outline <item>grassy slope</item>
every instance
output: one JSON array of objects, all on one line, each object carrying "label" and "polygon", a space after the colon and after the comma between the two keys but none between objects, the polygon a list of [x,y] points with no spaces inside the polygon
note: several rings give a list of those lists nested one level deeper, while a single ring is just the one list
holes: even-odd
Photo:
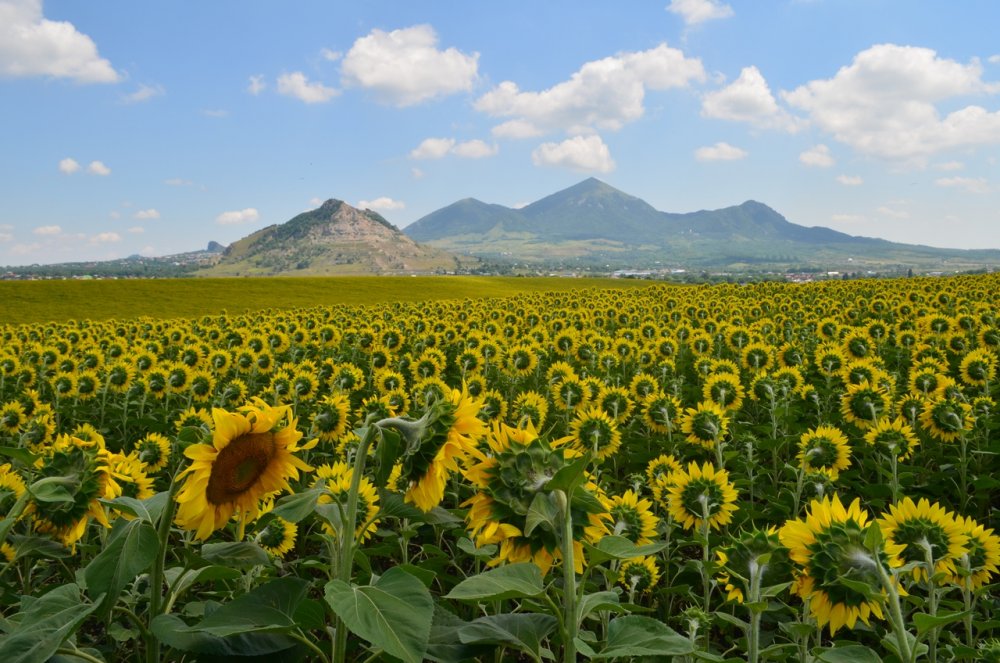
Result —
[{"label": "grassy slope", "polygon": [[410,301],[478,297],[502,297],[524,292],[564,290],[594,287],[633,287],[650,284],[643,281],[596,279],[490,277],[385,277],[133,280],[0,282],[0,325],[80,319],[132,318],[141,316],[164,317],[193,317],[224,312],[234,313],[267,308],[287,308],[342,304],[369,304],[390,301]]}]

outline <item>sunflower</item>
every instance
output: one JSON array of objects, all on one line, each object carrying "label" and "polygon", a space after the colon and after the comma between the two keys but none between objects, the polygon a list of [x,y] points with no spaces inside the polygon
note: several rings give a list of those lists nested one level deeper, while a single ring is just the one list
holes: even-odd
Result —
[{"label": "sunflower", "polygon": [[752,372],[759,372],[767,370],[773,367],[774,363],[772,358],[773,348],[765,343],[755,341],[750,343],[743,348],[741,355],[743,365]]},{"label": "sunflower", "polygon": [[0,491],[10,492],[15,499],[20,498],[26,490],[25,482],[12,466],[10,463],[0,464]]},{"label": "sunflower", "polygon": [[652,395],[660,393],[660,386],[654,377],[645,373],[637,373],[630,382],[629,389],[635,401],[640,402]]},{"label": "sunflower", "polygon": [[637,492],[628,489],[623,495],[602,498],[601,500],[610,516],[609,526],[612,530],[612,534],[624,537],[637,545],[652,543],[655,536],[658,520],[652,511],[652,502],[647,499],[639,499]]},{"label": "sunflower", "polygon": [[994,352],[984,348],[980,348],[968,352],[961,361],[959,371],[961,378],[966,384],[978,386],[986,385],[995,379],[997,359]]},{"label": "sunflower", "polygon": [[176,521],[181,528],[196,531],[196,539],[204,540],[214,531],[223,527],[235,514],[239,517],[240,539],[246,523],[258,516],[260,499],[266,495],[290,489],[288,479],[298,479],[299,470],[312,470],[293,453],[313,447],[315,440],[301,447],[297,445],[303,434],[296,429],[296,422],[287,406],[271,407],[256,397],[251,405],[243,406],[235,413],[213,408],[214,430],[212,444],[194,444],[183,453],[194,462],[179,476],[185,480],[176,497],[178,505]]},{"label": "sunflower", "polygon": [[882,387],[866,381],[858,384],[848,385],[846,392],[841,396],[841,412],[846,420],[863,430],[873,427],[889,408],[889,399],[887,391]]},{"label": "sunflower", "polygon": [[935,366],[927,366],[910,371],[908,386],[911,393],[920,395],[923,397],[935,396],[939,393],[943,376],[940,372],[939,368]]},{"label": "sunflower", "polygon": [[713,402],[725,410],[730,411],[738,410],[743,403],[744,389],[740,382],[739,376],[728,373],[718,373],[708,377],[705,381],[702,391],[702,396],[705,401]]},{"label": "sunflower", "polygon": [[840,471],[847,469],[850,465],[851,450],[846,436],[838,428],[827,425],[821,425],[803,434],[800,439],[797,459],[805,472],[821,472],[828,474],[831,480],[837,480]]},{"label": "sunflower", "polygon": [[149,478],[137,454],[133,453],[127,456],[120,454],[111,455],[110,466],[112,475],[120,487],[122,496],[130,497],[141,501],[151,497],[156,493],[153,489],[153,480]]},{"label": "sunflower", "polygon": [[508,413],[508,420],[516,427],[521,427],[530,422],[538,430],[544,425],[548,411],[549,405],[544,396],[537,391],[521,391],[515,399],[513,404]]},{"label": "sunflower", "polygon": [[707,515],[709,525],[715,529],[730,522],[733,514],[739,507],[735,504],[738,494],[726,470],[715,470],[712,463],[707,462],[701,467],[692,461],[686,471],[677,472],[672,475],[673,485],[668,488],[670,515],[686,529],[699,528],[703,527]]},{"label": "sunflower", "polygon": [[956,564],[958,571],[947,579],[952,583],[963,586],[968,582],[971,589],[978,589],[990,583],[992,577],[1000,573],[1000,537],[995,534],[993,529],[987,529],[970,517],[958,516],[956,519],[960,526],[963,534],[967,537],[966,550],[959,558]]},{"label": "sunflower", "polygon": [[[311,486],[315,486],[321,481],[325,481],[324,492],[318,499],[318,504],[346,503],[353,475],[353,469],[344,462],[337,462],[318,466],[315,471],[315,478]],[[357,541],[362,542],[367,541],[377,529],[378,521],[373,519],[379,510],[378,502],[379,498],[375,487],[367,477],[362,476],[359,484],[357,514],[354,526],[354,534]],[[328,523],[324,523],[323,528],[326,533],[336,537],[336,531]]]},{"label": "sunflower", "polygon": [[261,529],[257,533],[254,538],[257,544],[272,556],[282,558],[294,547],[298,531],[297,525],[276,515]]},{"label": "sunflower", "polygon": [[205,431],[211,431],[214,425],[213,416],[209,411],[195,406],[184,410],[174,421],[174,426],[178,432],[186,428],[199,428]]},{"label": "sunflower", "polygon": [[486,433],[486,425],[477,417],[481,404],[463,391],[449,389],[441,400],[435,401],[418,422],[418,438],[412,441],[403,460],[402,480],[409,482],[404,500],[413,503],[424,512],[429,511],[440,503],[444,495],[445,485],[450,472],[457,471],[459,461],[463,461],[471,450],[475,448],[477,440]]},{"label": "sunflower", "polygon": [[919,420],[925,431],[933,437],[942,442],[953,442],[964,432],[972,430],[974,423],[970,405],[954,398],[939,397],[925,401],[923,409],[919,416]]},{"label": "sunflower", "polygon": [[107,390],[112,393],[121,394],[125,392],[133,381],[136,374],[136,369],[131,365],[123,361],[119,361],[106,367],[104,374],[104,384]]},{"label": "sunflower", "polygon": [[890,505],[889,511],[877,521],[887,543],[904,546],[900,555],[904,563],[915,562],[919,564],[912,571],[915,580],[929,579],[925,565],[928,550],[934,562],[934,573],[956,574],[954,561],[965,552],[969,537],[963,531],[962,525],[954,515],[936,503],[932,504],[924,497],[915,503],[910,497],[905,497],[901,502]]},{"label": "sunflower", "polygon": [[142,468],[147,473],[155,473],[167,466],[171,455],[171,441],[166,437],[157,433],[149,433],[140,440],[135,446],[135,450]]},{"label": "sunflower", "polygon": [[[731,543],[716,551],[717,561],[720,570],[718,577],[719,584],[724,587],[728,599],[743,603],[750,594],[752,585],[762,589],[791,581],[793,573],[788,551],[780,542],[776,528],[764,530],[754,530],[742,534]],[[757,576],[755,584],[753,576]]]},{"label": "sunflower", "polygon": [[559,409],[565,411],[571,411],[576,408],[580,408],[586,405],[588,393],[586,386],[580,378],[574,375],[567,375],[550,387],[550,394],[554,405]]},{"label": "sunflower", "polygon": [[312,416],[312,434],[318,437],[320,441],[325,443],[332,442],[340,438],[346,431],[349,425],[350,404],[346,395],[339,393],[334,393],[326,396],[319,401],[315,411]]},{"label": "sunflower", "polygon": [[91,518],[105,527],[110,527],[104,508],[99,500],[116,498],[120,493],[120,488],[111,475],[107,453],[102,451],[87,451],[68,436],[63,435],[57,440],[59,444],[50,448],[50,453],[39,460],[37,467],[39,479],[58,477],[68,480],[63,486],[72,499],[64,502],[39,502],[34,497],[30,497],[24,513],[32,517],[36,531],[52,534],[75,553],[76,544],[83,535]]},{"label": "sunflower", "polygon": [[581,454],[592,450],[596,459],[603,460],[614,454],[621,445],[621,435],[615,422],[598,406],[594,405],[576,415],[571,425],[572,447]]},{"label": "sunflower", "polygon": [[717,443],[723,439],[728,432],[728,416],[721,406],[712,401],[702,401],[694,408],[687,408],[681,421],[681,431],[686,435],[686,439],[689,443],[702,446],[708,449],[714,449]]},{"label": "sunflower", "polygon": [[[495,423],[486,439],[490,456],[477,450],[473,453],[479,462],[467,469],[464,474],[478,492],[461,506],[469,507],[465,518],[471,535],[477,546],[499,545],[498,555],[489,564],[495,566],[503,563],[534,562],[545,575],[561,557],[560,534],[550,523],[530,523],[528,515],[537,500],[550,501],[554,496],[545,488],[548,481],[578,453],[567,447],[569,437],[551,441],[539,435],[529,423],[522,429]],[[589,480],[574,495],[570,508],[573,530],[574,565],[577,573],[582,573],[585,563],[582,541],[595,543],[606,533],[604,508],[600,501],[600,492],[596,484]]]},{"label": "sunflower", "polygon": [[634,594],[638,593],[647,594],[656,586],[660,578],[660,569],[653,557],[638,557],[622,561],[618,571],[617,582],[627,592]]},{"label": "sunflower", "polygon": [[534,344],[528,343],[523,343],[507,349],[505,367],[508,374],[517,377],[522,377],[530,375],[534,371],[538,364],[538,359],[537,355],[538,351]]},{"label": "sunflower", "polygon": [[879,420],[876,425],[865,434],[864,438],[867,443],[881,450],[885,450],[888,454],[896,456],[899,461],[903,461],[911,457],[913,452],[919,441],[911,426],[901,416],[890,420],[886,417]]},{"label": "sunflower", "polygon": [[629,391],[623,387],[612,387],[603,384],[596,398],[597,403],[606,414],[613,419],[616,424],[621,424],[625,422],[632,413],[633,405]]},{"label": "sunflower", "polygon": [[868,514],[862,510],[858,498],[845,508],[838,495],[811,501],[805,518],[787,521],[779,531],[779,540],[789,551],[790,558],[799,568],[798,579],[792,591],[808,602],[809,608],[821,629],[829,624],[831,636],[844,625],[852,629],[859,618],[868,625],[872,616],[883,619],[882,601],[870,599],[868,594],[842,583],[841,578],[863,583],[885,595],[882,578],[888,568],[902,566],[899,556],[903,546],[885,543],[877,550],[870,550],[866,545]]},{"label": "sunflower", "polygon": [[659,433],[671,433],[679,427],[683,414],[681,403],[675,396],[657,393],[647,396],[643,401],[642,420],[651,431]]},{"label": "sunflower", "polygon": [[10,435],[17,435],[21,429],[27,422],[27,417],[25,413],[23,405],[17,401],[11,401],[4,404],[0,409],[0,432],[4,432]]},{"label": "sunflower", "polygon": [[488,425],[494,422],[503,421],[506,417],[508,406],[507,401],[500,392],[494,389],[491,389],[484,392],[479,398],[481,405],[479,417]]}]

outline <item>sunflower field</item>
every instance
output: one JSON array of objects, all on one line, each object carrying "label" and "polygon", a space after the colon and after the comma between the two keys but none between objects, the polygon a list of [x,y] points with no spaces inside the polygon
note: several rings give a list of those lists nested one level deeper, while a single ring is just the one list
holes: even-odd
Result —
[{"label": "sunflower field", "polygon": [[950,278],[587,290],[529,293],[511,297],[278,310],[187,319],[145,318],[0,326],[0,661],[75,661],[556,661],[601,660],[849,662],[1000,661],[1000,569],[997,365],[1000,354],[1000,276]]}]

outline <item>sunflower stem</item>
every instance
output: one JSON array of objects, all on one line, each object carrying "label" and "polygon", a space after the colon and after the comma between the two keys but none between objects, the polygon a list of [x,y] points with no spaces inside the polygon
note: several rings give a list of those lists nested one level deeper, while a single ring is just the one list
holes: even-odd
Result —
[{"label": "sunflower stem", "polygon": [[[347,500],[345,517],[339,533],[338,570],[335,578],[350,584],[353,573],[353,559],[355,540],[354,526],[357,516],[357,504],[361,481],[367,457],[368,449],[380,430],[377,425],[371,425],[365,429],[357,449]],[[347,632],[345,624],[339,617],[335,617],[334,663],[343,663],[346,659]]]},{"label": "sunflower stem", "polygon": [[564,663],[575,663],[577,658],[575,642],[578,632],[576,581],[575,570],[573,522],[571,512],[571,496],[561,491],[556,491],[556,495],[561,495],[564,502],[562,518],[563,530],[561,543],[562,547],[563,582],[563,639],[564,643],[563,658]]},{"label": "sunflower stem", "polygon": [[888,596],[889,619],[893,628],[893,634],[896,639],[899,657],[904,663],[908,663],[913,660],[913,654],[911,650],[902,612],[900,598],[895,579],[890,576],[880,561],[876,563],[882,584]]},{"label": "sunflower stem", "polygon": [[147,663],[157,663],[160,659],[160,643],[157,637],[152,633],[151,626],[152,622],[161,612],[164,597],[163,592],[164,570],[171,526],[174,516],[176,504],[175,497],[178,488],[178,484],[174,476],[168,490],[168,499],[161,515],[157,531],[159,548],[150,574],[150,590],[146,642],[146,657]]}]

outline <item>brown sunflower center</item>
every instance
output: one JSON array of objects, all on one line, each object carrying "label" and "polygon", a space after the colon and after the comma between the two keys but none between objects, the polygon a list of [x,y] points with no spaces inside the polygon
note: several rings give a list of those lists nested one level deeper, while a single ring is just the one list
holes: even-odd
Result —
[{"label": "brown sunflower center", "polygon": [[275,436],[270,432],[245,434],[233,440],[218,453],[209,479],[206,495],[209,502],[216,505],[231,502],[248,490],[265,471],[276,452]]}]

